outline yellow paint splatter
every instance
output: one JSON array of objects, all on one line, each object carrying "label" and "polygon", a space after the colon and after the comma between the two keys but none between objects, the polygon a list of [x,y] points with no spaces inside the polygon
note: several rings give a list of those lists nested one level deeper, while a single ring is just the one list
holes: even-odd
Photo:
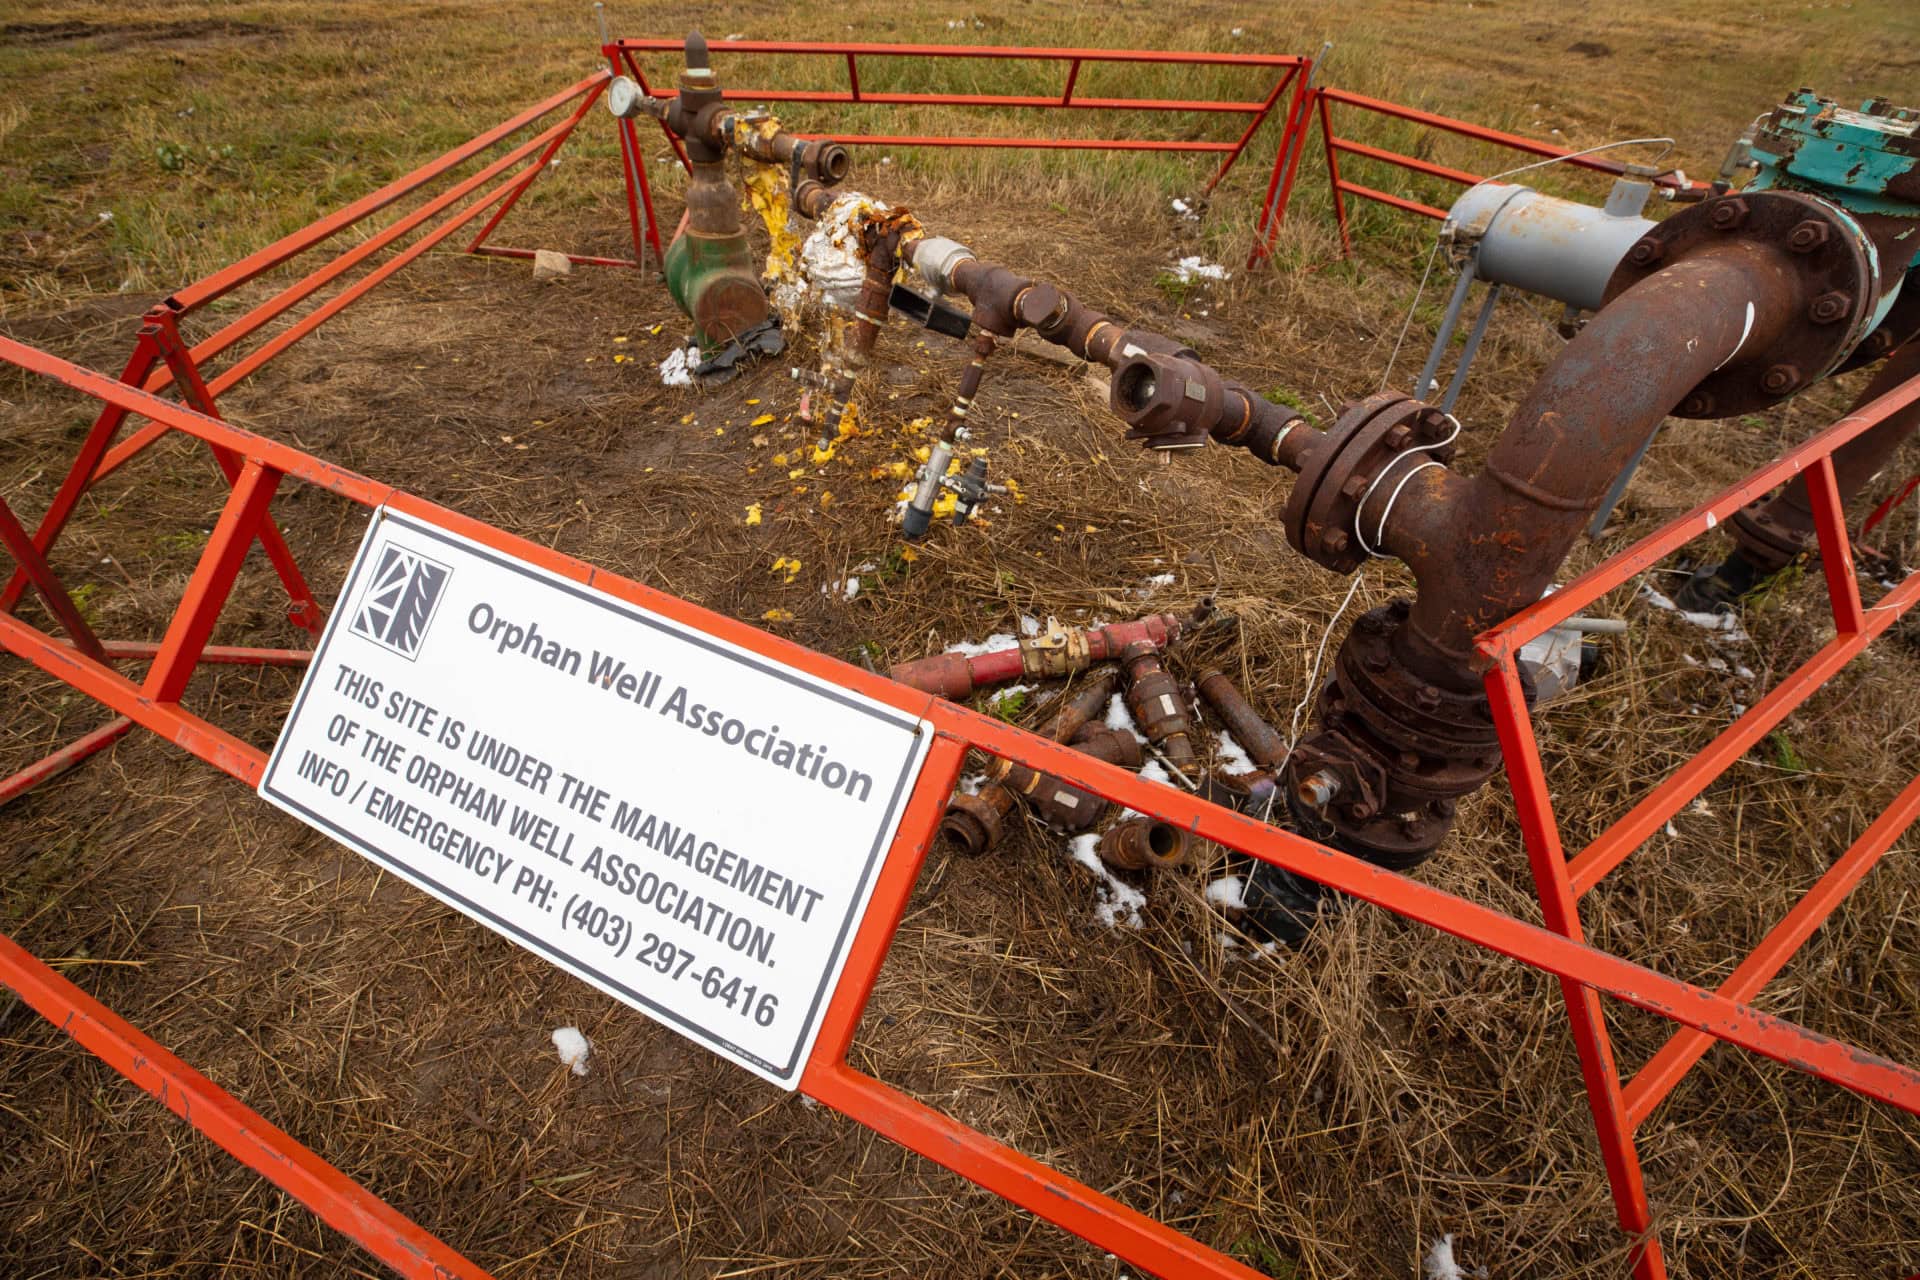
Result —
[{"label": "yellow paint splatter", "polygon": [[820,505],[822,509],[828,508],[834,500],[831,491],[823,491],[820,497]]},{"label": "yellow paint splatter", "polygon": [[625,344],[629,342],[629,337],[622,335],[613,337],[613,342],[616,344]]},{"label": "yellow paint splatter", "polygon": [[[754,418],[748,425],[755,428],[769,424],[775,421],[775,415],[768,413],[764,413]],[[758,403],[756,400],[748,403]]]},{"label": "yellow paint splatter", "polygon": [[753,503],[746,507],[744,523],[748,526],[756,526],[762,523],[762,507],[760,503]]},{"label": "yellow paint splatter", "polygon": [[802,563],[801,559],[781,556],[775,559],[770,568],[769,573],[785,573],[784,581],[790,584],[796,579],[802,568]]},{"label": "yellow paint splatter", "polygon": [[794,616],[790,610],[779,608],[770,608],[761,615],[763,620],[773,622],[782,622],[791,621]]},{"label": "yellow paint splatter", "polygon": [[790,480],[798,479],[805,475],[806,473],[804,468],[796,468],[789,471],[788,476]]},{"label": "yellow paint splatter", "polygon": [[664,322],[658,323],[651,326],[648,331],[650,336],[656,336],[660,334],[664,326]]}]

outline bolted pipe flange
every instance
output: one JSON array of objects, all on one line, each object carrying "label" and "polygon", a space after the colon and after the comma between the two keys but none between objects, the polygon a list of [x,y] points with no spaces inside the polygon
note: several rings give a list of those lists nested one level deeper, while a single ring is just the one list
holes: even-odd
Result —
[{"label": "bolted pipe flange", "polygon": [[[1283,506],[1282,521],[1290,544],[1307,557],[1338,573],[1349,573],[1368,557],[1352,535],[1361,505],[1391,469],[1403,476],[1415,463],[1402,461],[1416,445],[1430,446],[1445,438],[1452,425],[1446,413],[1400,393],[1381,393],[1347,406],[1332,426],[1303,455],[1300,475]],[[1425,448],[1419,456],[1443,462],[1453,457],[1453,444]]]},{"label": "bolted pipe flange", "polygon": [[1881,318],[1880,323],[1839,365],[1835,372],[1846,372],[1884,358],[1900,346],[1920,338],[1920,268],[1910,268],[1897,296]]},{"label": "bolted pipe flange", "polygon": [[[1458,798],[1479,789],[1500,765],[1500,748],[1484,693],[1444,688],[1424,681],[1393,658],[1393,644],[1408,615],[1403,601],[1363,614],[1340,648],[1333,675],[1319,696],[1319,729],[1296,747],[1285,774],[1286,793],[1295,815],[1308,814],[1331,827],[1334,843],[1374,863],[1399,870],[1418,864],[1446,837]],[[1522,688],[1530,704],[1534,686],[1522,667]]]},{"label": "bolted pipe flange", "polygon": [[1741,345],[1675,409],[1675,417],[1732,417],[1765,409],[1833,371],[1865,338],[1882,291],[1878,255],[1861,223],[1839,205],[1810,193],[1778,189],[1747,192],[1694,205],[1662,221],[1643,238],[1661,245],[1660,257],[1643,263],[1630,253],[1607,283],[1604,306],[1656,272],[1699,252],[1719,251],[1731,242],[1771,246],[1779,254],[1768,275],[1786,293],[1793,315],[1779,333]]}]

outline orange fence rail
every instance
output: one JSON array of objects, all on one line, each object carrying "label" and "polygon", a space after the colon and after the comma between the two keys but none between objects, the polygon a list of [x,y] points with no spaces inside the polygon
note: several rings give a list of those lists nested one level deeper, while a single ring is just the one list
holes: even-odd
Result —
[{"label": "orange fence rail", "polygon": [[[1577,168],[1619,176],[1629,172],[1624,163],[1461,120],[1333,88],[1315,88],[1311,110],[1318,116],[1331,197],[1344,251],[1351,252],[1351,237],[1346,199],[1350,196],[1436,220],[1444,220],[1446,211],[1413,198],[1351,181],[1341,174],[1341,156],[1352,157],[1471,188],[1488,177],[1335,134],[1331,107],[1341,105],[1379,117],[1400,120],[1443,134],[1500,147],[1522,156],[1557,160]],[[1704,190],[1706,185],[1664,173],[1652,181],[1665,189],[1692,192]]]},{"label": "orange fence rail", "polygon": [[[983,135],[956,133],[890,134],[865,133],[803,134],[849,145],[952,148],[988,148],[1217,154],[1223,158],[1202,191],[1210,195],[1233,167],[1285,95],[1287,104],[1258,224],[1255,257],[1263,256],[1284,216],[1306,133],[1313,59],[1292,55],[1156,50],[740,40],[712,45],[711,53],[760,61],[769,56],[809,56],[845,62],[847,88],[833,91],[730,87],[723,78],[724,100],[878,107],[934,106],[956,108],[1172,113],[1186,116],[1241,115],[1248,121],[1235,141],[1122,137]],[[1059,94],[1033,95],[862,91],[860,59],[933,62],[969,60],[1032,62],[1062,66]],[[1075,92],[1082,67],[1089,63],[1189,67],[1224,67],[1263,71],[1275,76],[1270,89],[1259,99],[1088,97]],[[636,243],[644,237],[658,255],[660,244],[649,191],[646,162],[631,120],[622,122],[622,143]],[[670,98],[677,90],[651,87],[636,54],[679,54],[682,41],[662,39],[624,39],[608,43],[602,50],[614,71],[624,69],[650,94]],[[679,141],[661,124],[662,132],[683,167],[689,163]]]}]

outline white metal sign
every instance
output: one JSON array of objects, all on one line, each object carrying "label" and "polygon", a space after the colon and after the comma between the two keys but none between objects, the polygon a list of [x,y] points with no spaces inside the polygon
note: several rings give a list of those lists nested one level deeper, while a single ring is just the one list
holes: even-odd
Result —
[{"label": "white metal sign", "polygon": [[375,514],[258,789],[261,796],[511,939],[770,1081],[794,1089],[933,732],[914,717],[495,551],[451,531],[382,509]]}]

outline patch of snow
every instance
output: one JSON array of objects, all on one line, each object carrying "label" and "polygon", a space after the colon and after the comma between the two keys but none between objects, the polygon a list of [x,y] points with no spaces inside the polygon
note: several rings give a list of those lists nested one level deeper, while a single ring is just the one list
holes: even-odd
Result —
[{"label": "patch of snow", "polygon": [[1242,38],[1245,33],[1244,28],[1239,27],[1235,27],[1230,30],[1230,37],[1237,39]]},{"label": "patch of snow", "polygon": [[1031,637],[1040,634],[1042,627],[1039,621],[1030,615],[1022,615],[1019,620],[1019,627],[1021,635],[1025,637]]},{"label": "patch of snow", "polygon": [[1239,910],[1245,907],[1244,895],[1245,883],[1241,876],[1231,875],[1210,883],[1206,888],[1205,895],[1210,904],[1224,910]]},{"label": "patch of snow", "polygon": [[820,590],[822,594],[829,595],[838,594],[843,600],[850,601],[856,598],[861,588],[861,579],[857,576],[850,576],[842,581],[822,584]]},{"label": "patch of snow", "polygon": [[997,633],[978,643],[963,641],[950,645],[944,652],[961,654],[967,657],[977,657],[986,653],[1014,647],[1018,642],[1018,638],[1008,633]]},{"label": "patch of snow", "polygon": [[1141,585],[1130,589],[1130,595],[1138,599],[1148,598],[1161,589],[1173,585],[1177,580],[1177,574],[1166,573],[1152,576],[1144,580]]},{"label": "patch of snow", "polygon": [[1226,730],[1218,730],[1216,734],[1217,752],[1221,762],[1231,773],[1246,773],[1255,771],[1257,767],[1243,747]]},{"label": "patch of snow", "polygon": [[1484,1280],[1489,1275],[1485,1266],[1478,1267],[1471,1273],[1465,1270],[1455,1258],[1453,1246],[1454,1235],[1448,1233],[1432,1244],[1424,1260],[1423,1271],[1428,1280]]},{"label": "patch of snow", "polygon": [[963,794],[972,795],[978,794],[987,781],[987,776],[983,774],[971,774],[961,778],[958,784],[958,788]]},{"label": "patch of snow", "polygon": [[563,1065],[569,1067],[575,1076],[585,1076],[588,1072],[587,1062],[592,1049],[592,1042],[575,1026],[564,1026],[554,1030],[551,1037]]},{"label": "patch of snow", "polygon": [[1104,719],[1105,725],[1111,729],[1129,732],[1140,742],[1146,742],[1146,738],[1140,733],[1123,696],[1115,693],[1110,701]]},{"label": "patch of snow", "polygon": [[1180,282],[1188,282],[1198,279],[1221,281],[1230,278],[1230,273],[1221,265],[1209,262],[1197,255],[1182,258],[1173,266],[1172,273]]},{"label": "patch of snow", "polygon": [[692,372],[700,364],[698,348],[687,347],[674,350],[659,366],[659,373],[663,385],[670,387],[686,387],[692,385]]},{"label": "patch of snow", "polygon": [[1176,197],[1170,200],[1171,209],[1184,220],[1196,222],[1200,220],[1200,214],[1194,206],[1185,200]]},{"label": "patch of snow", "polygon": [[1752,669],[1744,665],[1736,665],[1734,669],[1735,675],[1742,680],[1752,680],[1756,678],[1755,674]]},{"label": "patch of snow", "polygon": [[1096,851],[1099,839],[1098,833],[1086,833],[1069,840],[1068,850],[1073,859],[1087,868],[1096,876],[1098,897],[1094,914],[1108,927],[1139,928],[1142,922],[1140,912],[1147,902],[1145,893],[1117,878],[1099,858]]},{"label": "patch of snow", "polygon": [[1162,763],[1157,757],[1148,757],[1138,771],[1141,778],[1156,782],[1172,785],[1174,781]]},{"label": "patch of snow", "polygon": [[1653,607],[1675,614],[1688,623],[1702,629],[1719,633],[1729,642],[1746,642],[1749,638],[1735,615],[1715,612],[1694,612],[1680,609],[1671,599],[1648,584],[1642,583],[1641,594]]}]

